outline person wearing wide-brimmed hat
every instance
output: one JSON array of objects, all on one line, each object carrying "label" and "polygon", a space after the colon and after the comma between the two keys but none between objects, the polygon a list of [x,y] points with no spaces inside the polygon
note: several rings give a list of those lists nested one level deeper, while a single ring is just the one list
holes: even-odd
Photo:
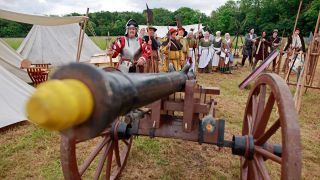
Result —
[{"label": "person wearing wide-brimmed hat", "polygon": [[169,65],[171,62],[173,66],[175,71],[180,71],[181,69],[181,64],[184,62],[182,50],[183,46],[180,42],[181,41],[176,40],[176,37],[177,31],[175,28],[171,28],[168,33],[169,37],[166,41],[162,43],[162,45],[160,49],[161,53],[165,55],[165,58],[163,66],[163,70],[164,72],[168,72]]},{"label": "person wearing wide-brimmed hat", "polygon": [[131,19],[127,22],[126,26],[126,30],[125,35],[118,38],[117,39],[112,45],[110,49],[108,50],[107,55],[111,55],[113,59],[114,58],[116,58],[119,54],[121,57],[117,68],[122,72],[144,72],[144,67],[147,62],[148,59],[151,54],[151,46],[147,43],[143,41],[143,39],[138,37],[138,25],[136,21],[132,19]]},{"label": "person wearing wide-brimmed hat", "polygon": [[[271,52],[275,50],[279,47],[281,39],[281,38],[278,37],[278,30],[276,29],[274,29],[271,36],[270,36],[268,41],[271,43],[271,47],[270,48]],[[276,57],[273,61],[272,67],[272,71],[275,71],[276,63]]]},{"label": "person wearing wide-brimmed hat", "polygon": [[244,66],[246,60],[248,57],[250,65],[252,65],[253,61],[252,62],[253,57],[253,54],[255,50],[254,48],[255,48],[254,44],[256,41],[257,36],[258,35],[254,34],[254,28],[250,28],[250,29],[249,33],[245,35],[245,43],[242,50],[243,57],[242,60],[242,66]]},{"label": "person wearing wide-brimmed hat", "polygon": [[183,66],[187,63],[187,59],[189,59],[190,55],[188,49],[189,51],[189,48],[187,40],[185,37],[188,33],[186,31],[183,27],[179,27],[177,30],[178,34],[176,38],[176,39],[180,41],[180,43],[184,46],[182,47],[183,57],[181,57],[185,60],[184,61],[182,65]]},{"label": "person wearing wide-brimmed hat", "polygon": [[155,37],[155,33],[157,30],[156,28],[152,26],[148,26],[147,29],[147,35],[144,36],[144,38],[145,42],[149,42],[149,38],[150,36],[151,42],[152,52],[150,57],[149,58],[147,62],[147,65],[145,69],[145,72],[152,73],[158,73],[159,71],[159,62],[160,60],[158,52],[160,46],[160,42],[157,41]]}]

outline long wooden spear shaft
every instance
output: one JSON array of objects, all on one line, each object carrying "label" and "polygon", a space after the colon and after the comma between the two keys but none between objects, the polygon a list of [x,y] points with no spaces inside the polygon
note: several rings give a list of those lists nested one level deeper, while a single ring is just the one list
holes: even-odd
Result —
[{"label": "long wooden spear shaft", "polygon": [[199,49],[200,44],[199,46],[200,41],[199,30],[200,32],[200,28],[201,14],[199,17],[198,28],[198,32],[197,43],[196,41],[197,45],[198,52],[197,55],[198,53],[197,59],[195,63],[198,62],[199,62],[199,57],[200,51],[199,53],[200,47]]},{"label": "long wooden spear shaft", "polygon": [[296,18],[294,27],[293,32],[294,33],[296,29],[297,24],[300,14],[302,4],[303,0],[300,0],[300,2],[298,12]]},{"label": "long wooden spear shaft", "polygon": [[[296,17],[295,24],[294,26],[292,35],[293,35],[296,29],[297,24],[300,14],[302,4],[303,0],[300,0],[300,2],[297,15]],[[288,72],[286,76],[285,77],[285,81],[288,81],[288,79],[290,75],[292,69],[296,60],[296,57],[295,59],[291,67],[290,67]],[[294,55],[295,55],[295,51],[294,49],[293,54]],[[294,57],[296,56],[294,56],[292,56]]]},{"label": "long wooden spear shaft", "polygon": [[149,18],[152,18],[150,13],[150,8],[149,10],[147,3],[146,5],[147,9],[146,13],[147,23],[147,29],[148,33],[149,41],[151,41],[151,68],[153,73],[157,72],[155,70],[155,64],[153,56],[152,43],[152,41],[150,33],[150,21],[153,21]]}]

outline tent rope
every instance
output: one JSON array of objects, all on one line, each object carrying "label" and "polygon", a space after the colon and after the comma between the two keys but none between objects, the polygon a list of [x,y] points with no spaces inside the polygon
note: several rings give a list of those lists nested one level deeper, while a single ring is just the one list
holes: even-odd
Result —
[{"label": "tent rope", "polygon": [[88,21],[88,26],[87,27],[89,28],[87,28],[91,34],[95,37],[96,37],[96,34],[92,25],[92,22],[90,21]]}]

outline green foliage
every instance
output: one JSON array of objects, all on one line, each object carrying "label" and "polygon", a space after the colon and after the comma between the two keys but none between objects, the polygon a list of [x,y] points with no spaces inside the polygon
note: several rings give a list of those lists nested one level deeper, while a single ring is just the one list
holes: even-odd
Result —
[{"label": "green foliage", "polygon": [[26,36],[29,30],[31,29],[32,25],[15,22],[6,20],[0,19],[0,37],[22,37]]},{"label": "green foliage", "polygon": [[[152,9],[154,16],[153,25],[163,25],[161,26],[175,25],[175,16],[177,15],[181,17],[183,25],[192,24],[203,23],[211,33],[220,30],[223,34],[227,32],[233,35],[237,33],[243,34],[247,32],[250,27],[255,28],[258,35],[263,31],[271,32],[275,28],[282,32],[284,29],[287,35],[292,32],[299,4],[299,0],[228,0],[224,5],[211,12],[210,16],[188,7],[182,7],[173,12],[163,8],[158,8]],[[140,24],[146,24],[146,17],[143,11],[139,12],[116,12],[102,11],[89,14],[90,21],[88,25],[93,27],[96,36],[114,36],[123,35],[125,32],[125,24],[130,18],[134,19]],[[301,27],[303,35],[308,35],[314,28],[320,7],[320,0],[304,0],[300,16],[297,27]],[[0,37],[24,37],[33,26],[20,23],[3,20],[0,19]],[[79,16],[80,14],[76,13],[72,13],[65,16]],[[93,34],[88,27],[86,32],[90,35],[94,35]]]}]

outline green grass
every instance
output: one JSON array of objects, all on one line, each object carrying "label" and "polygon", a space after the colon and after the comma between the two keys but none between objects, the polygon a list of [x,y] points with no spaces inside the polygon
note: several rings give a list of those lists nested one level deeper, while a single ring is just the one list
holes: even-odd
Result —
[{"label": "green grass", "polygon": [[13,49],[17,50],[22,42],[24,38],[3,38],[5,42],[7,42]]}]

